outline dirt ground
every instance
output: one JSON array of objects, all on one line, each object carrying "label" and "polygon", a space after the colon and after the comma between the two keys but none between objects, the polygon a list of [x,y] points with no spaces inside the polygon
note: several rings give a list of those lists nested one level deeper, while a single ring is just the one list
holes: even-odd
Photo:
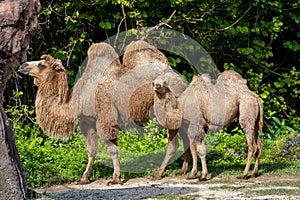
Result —
[{"label": "dirt ground", "polygon": [[[188,180],[184,177],[166,177],[158,181],[152,181],[146,178],[136,178],[125,180],[123,185],[113,185],[107,186],[108,180],[98,180],[86,185],[80,185],[70,184],[58,185],[47,188],[39,189],[34,190],[38,193],[38,197],[33,199],[45,200],[56,199],[111,199],[300,199],[300,180],[299,182],[300,177],[260,177],[250,180],[239,180],[232,177],[219,177],[203,182],[198,182],[198,180]],[[269,182],[274,183],[274,180],[286,183],[282,185],[266,184]],[[258,191],[265,191],[262,193]]]}]

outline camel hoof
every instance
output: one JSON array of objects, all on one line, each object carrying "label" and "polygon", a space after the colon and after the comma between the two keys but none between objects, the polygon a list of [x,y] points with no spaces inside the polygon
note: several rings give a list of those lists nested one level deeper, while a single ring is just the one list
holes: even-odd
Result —
[{"label": "camel hoof", "polygon": [[153,181],[160,180],[163,178],[161,176],[157,175],[152,175],[147,178]]},{"label": "camel hoof", "polygon": [[204,178],[200,177],[199,180],[201,182],[207,181],[208,180],[205,176]]},{"label": "camel hoof", "polygon": [[88,179],[81,179],[76,181],[75,180],[75,185],[85,185],[90,184],[90,180]]},{"label": "camel hoof", "polygon": [[245,175],[247,176],[242,175],[242,176],[237,177],[237,179],[245,180],[249,179],[249,176]]},{"label": "camel hoof", "polygon": [[192,180],[197,178],[197,176],[195,175],[189,175],[188,177],[187,175],[187,180]]},{"label": "camel hoof", "polygon": [[109,186],[114,185],[120,184],[118,185],[123,185],[123,183],[119,178],[118,180],[114,180],[110,181],[105,185]]},{"label": "camel hoof", "polygon": [[259,175],[257,174],[251,174],[250,179],[255,178]]}]

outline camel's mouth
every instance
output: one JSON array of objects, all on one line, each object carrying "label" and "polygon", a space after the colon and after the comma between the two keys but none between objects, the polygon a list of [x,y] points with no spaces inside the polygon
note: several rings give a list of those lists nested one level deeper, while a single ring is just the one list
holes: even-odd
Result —
[{"label": "camel's mouth", "polygon": [[154,86],[154,90],[159,90],[163,87],[161,85],[157,84]]},{"label": "camel's mouth", "polygon": [[22,64],[18,71],[24,74],[32,76],[33,75],[29,73],[32,73],[33,71],[37,71],[33,69],[37,66],[38,66],[38,64],[42,61],[29,61],[31,62],[26,62]]},{"label": "camel's mouth", "polygon": [[158,93],[162,93],[163,91],[162,92],[163,87],[159,84],[155,84],[153,87],[155,92]]},{"label": "camel's mouth", "polygon": [[30,66],[29,68],[30,65],[29,64],[25,62],[26,63],[23,63],[18,71],[24,74],[28,75],[30,71]]}]

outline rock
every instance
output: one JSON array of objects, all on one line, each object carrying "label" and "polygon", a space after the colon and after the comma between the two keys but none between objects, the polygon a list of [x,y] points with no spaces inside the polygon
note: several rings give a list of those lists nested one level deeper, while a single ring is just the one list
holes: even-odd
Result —
[{"label": "rock", "polygon": [[1,40],[0,45],[0,145],[0,199],[26,199],[27,188],[26,185],[26,176],[16,147],[12,129],[5,112],[4,113],[3,104],[4,100],[3,93],[5,89],[7,80],[9,79],[10,74],[20,63],[26,57],[24,54],[31,38],[34,34],[37,28],[37,22],[38,12],[40,9],[40,5],[39,0],[0,0],[0,36]]},{"label": "rock", "polygon": [[298,134],[292,139],[286,142],[286,143],[282,151],[282,155],[293,160],[295,160],[300,159],[300,134]]}]

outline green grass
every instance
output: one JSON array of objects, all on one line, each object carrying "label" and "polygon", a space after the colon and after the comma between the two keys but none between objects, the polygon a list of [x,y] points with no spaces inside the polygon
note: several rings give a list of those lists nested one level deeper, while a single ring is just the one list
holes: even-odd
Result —
[{"label": "green grass", "polygon": [[[214,187],[216,186],[209,187],[209,189],[219,191],[217,190],[238,191],[242,192],[245,196],[250,197],[257,196],[278,195],[295,196],[299,196],[300,194],[300,189],[299,191],[300,184],[300,180],[283,178],[281,177],[272,177],[272,179],[265,179],[263,178],[262,180],[258,179],[254,179],[246,181],[237,182],[235,179],[227,180],[224,185]],[[220,181],[222,182],[217,182],[219,183],[223,183],[225,182]],[[213,182],[209,183],[206,184],[212,184]]]},{"label": "green grass", "polygon": [[253,191],[249,190],[245,192],[245,196],[246,195],[249,197],[254,196],[252,195],[259,196],[278,195],[291,196],[298,196],[298,198],[300,194],[299,190],[292,189],[276,188],[269,188],[267,189],[261,189]]},{"label": "green grass", "polygon": [[[287,198],[294,198],[299,197],[300,193],[300,179],[297,178],[300,176],[288,177],[276,176],[270,177],[266,177],[262,176],[255,179],[243,180],[239,180],[231,176],[226,174],[226,178],[225,176],[221,178],[214,179],[204,182],[194,182],[191,184],[200,185],[207,185],[209,190],[214,191],[216,194],[219,191],[223,193],[228,191],[229,193],[237,191],[243,195],[243,198],[256,198],[254,197],[265,196],[263,197],[275,195]],[[162,195],[153,197],[152,199],[191,199],[204,199],[202,198],[209,199],[213,197],[203,197],[200,191],[200,194],[186,195],[172,195],[174,194],[166,195]],[[239,198],[242,198],[240,195]]]},{"label": "green grass", "polygon": [[[19,152],[28,180],[28,186],[33,188],[50,186],[51,185],[72,182],[81,178],[87,163],[87,156],[85,146],[85,139],[82,134],[76,133],[73,138],[65,141],[57,141],[49,138],[43,134],[37,125],[24,125],[21,123],[15,125],[15,133],[16,141]],[[144,177],[154,173],[161,163],[164,157],[167,143],[166,132],[162,129],[158,129],[154,121],[146,126],[143,135],[133,132],[120,132],[119,145],[120,149],[119,156],[122,173],[122,178]],[[245,155],[247,151],[246,146],[245,136],[239,131],[232,136],[224,131],[212,136],[207,135],[207,146],[208,151],[207,160],[209,173],[209,177],[226,177],[237,177],[241,175],[244,169],[246,163],[246,159]],[[283,137],[278,137],[278,140],[266,140],[261,161],[259,172],[259,177],[280,176],[300,176],[300,161],[292,161],[280,155],[280,150],[283,146],[284,141]],[[99,142],[99,152],[93,167],[91,179],[96,180],[102,178],[111,178],[113,172],[111,159],[109,155],[103,141]],[[164,174],[166,176],[174,175],[180,171],[183,160],[182,156],[183,150],[181,141],[179,150],[167,167]],[[199,172],[201,167],[200,159],[198,159]],[[190,159],[189,172],[193,164]]]}]

